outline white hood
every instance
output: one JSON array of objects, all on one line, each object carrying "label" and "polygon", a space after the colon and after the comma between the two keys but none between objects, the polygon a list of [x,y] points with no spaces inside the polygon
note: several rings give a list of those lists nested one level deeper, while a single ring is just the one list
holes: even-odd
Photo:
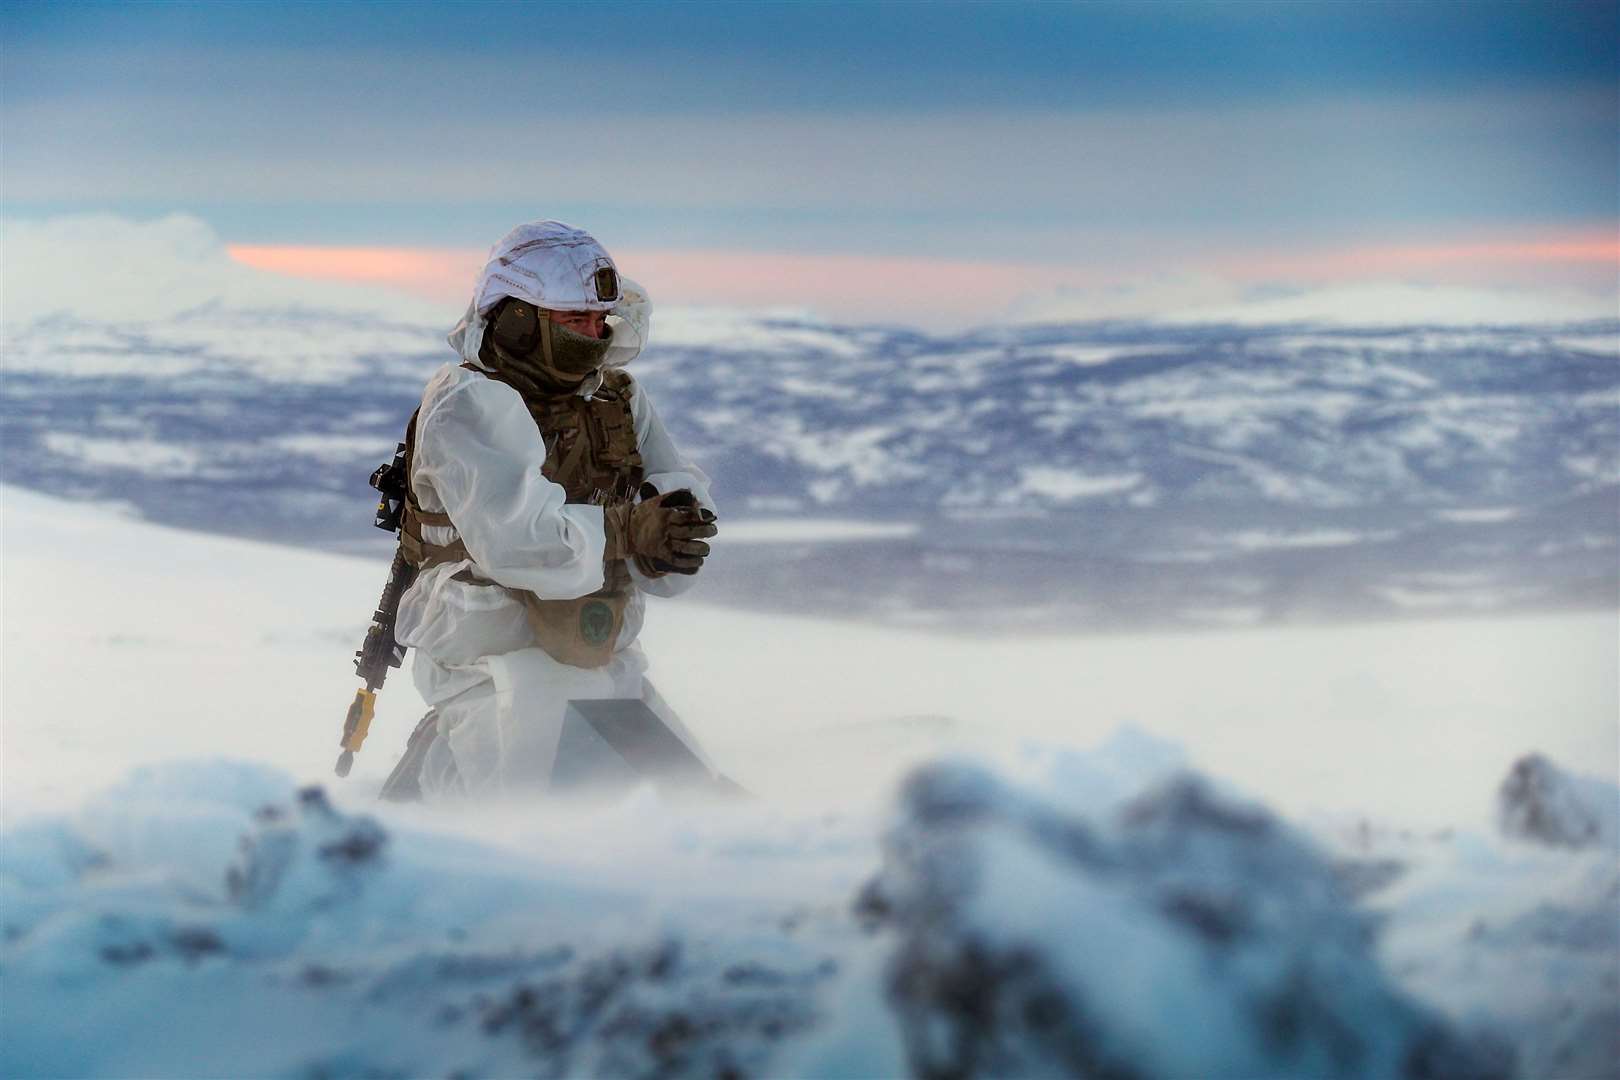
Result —
[{"label": "white hood", "polygon": [[467,311],[448,336],[449,343],[467,362],[482,367],[478,357],[482,343],[486,313],[504,296],[513,296],[549,310],[608,310],[612,339],[604,365],[622,368],[637,356],[646,343],[653,308],[645,290],[629,279],[619,277],[620,296],[613,302],[600,301],[594,294],[593,275],[603,265],[618,270],[605,250],[584,231],[551,219],[519,225],[494,245],[478,279]]}]

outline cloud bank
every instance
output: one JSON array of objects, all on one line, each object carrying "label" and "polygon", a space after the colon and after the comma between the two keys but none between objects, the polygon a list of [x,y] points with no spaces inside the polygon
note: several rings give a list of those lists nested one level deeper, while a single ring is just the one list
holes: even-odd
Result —
[{"label": "cloud bank", "polygon": [[386,288],[346,282],[316,281],[251,268],[232,259],[218,234],[200,218],[180,213],[142,222],[111,214],[86,214],[31,221],[10,219],[0,223],[5,245],[0,256],[0,318],[7,324],[23,324],[60,312],[101,321],[143,321],[170,318],[198,308],[256,309],[307,308],[363,313],[401,321],[449,326],[458,312],[455,305],[429,303]]},{"label": "cloud bank", "polygon": [[[1149,275],[1128,267],[1111,280],[1086,267],[1030,263],[748,251],[628,249],[617,253],[623,269],[648,287],[670,327],[689,315],[711,326],[724,313],[810,312],[840,322],[877,322],[947,330],[999,323],[1069,322],[1117,319],[1236,323],[1313,322],[1346,325],[1460,325],[1550,323],[1620,318],[1620,295],[1614,288],[1512,287],[1493,282],[1445,283],[1393,275],[1269,284],[1237,271]],[[201,219],[186,213],[139,221],[109,213],[2,222],[0,317],[17,326],[58,312],[98,321],[158,321],[200,308],[259,310],[297,308],[351,313],[445,329],[461,314],[466,279],[483,257],[477,250],[231,247]]]},{"label": "cloud bank", "polygon": [[1266,324],[1295,323],[1366,326],[1554,324],[1620,318],[1620,294],[1565,288],[1537,289],[1443,284],[1395,279],[1371,279],[1307,287],[1258,287],[1214,276],[1170,276],[1144,279],[1089,289],[1057,289],[1028,295],[1012,305],[1007,316],[1016,323],[1052,323],[1134,318],[1187,324],[1202,323]]}]

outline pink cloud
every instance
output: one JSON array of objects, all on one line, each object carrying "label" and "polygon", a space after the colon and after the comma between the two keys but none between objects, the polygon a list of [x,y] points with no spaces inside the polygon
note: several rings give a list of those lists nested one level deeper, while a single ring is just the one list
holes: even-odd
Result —
[{"label": "pink cloud", "polygon": [[392,247],[340,247],[293,245],[250,245],[228,244],[227,253],[237,262],[257,269],[303,278],[389,286],[436,300],[460,299],[468,294],[486,256],[482,251],[454,249],[423,249]]},{"label": "pink cloud", "polygon": [[[833,317],[908,322],[929,319],[960,325],[989,321],[1026,296],[1056,290],[1109,292],[1170,268],[1179,274],[1204,275],[1240,285],[1267,282],[1315,284],[1393,278],[1442,283],[1574,283],[1601,287],[1620,268],[1620,242],[1612,228],[1591,229],[1337,247],[1211,252],[1204,248],[1183,259],[1163,252],[1156,260],[1120,258],[1105,265],[1036,263],[851,254],[806,254],[736,250],[674,249],[629,250],[615,253],[622,269],[663,305],[811,308]],[[275,245],[230,245],[228,251],[235,260],[262,270],[301,277],[391,286],[438,302],[463,300],[485,258],[482,250]]]},{"label": "pink cloud", "polygon": [[644,284],[653,296],[667,303],[756,307],[801,307],[865,318],[908,321],[918,313],[932,315],[947,309],[990,315],[1060,273],[1066,280],[1095,277],[1083,270],[1001,262],[911,257],[711,251],[648,250],[628,252],[619,260],[626,272]]},{"label": "pink cloud", "polygon": [[[753,307],[807,307],[865,317],[896,316],[947,302],[994,310],[1050,278],[1051,268],[959,260],[853,255],[813,255],[748,251],[654,250],[617,252],[619,266],[663,304]],[[486,255],[480,250],[237,244],[226,248],[234,260],[257,269],[304,278],[386,285],[437,300],[466,297]],[[1087,276],[1071,271],[1065,277]]]},{"label": "pink cloud", "polygon": [[1398,243],[1290,253],[1245,253],[1217,263],[1219,270],[1247,279],[1338,280],[1419,273],[1472,279],[1482,276],[1515,277],[1562,270],[1577,272],[1620,267],[1620,239],[1612,228],[1536,235],[1511,235],[1484,239],[1444,240],[1418,244]]}]

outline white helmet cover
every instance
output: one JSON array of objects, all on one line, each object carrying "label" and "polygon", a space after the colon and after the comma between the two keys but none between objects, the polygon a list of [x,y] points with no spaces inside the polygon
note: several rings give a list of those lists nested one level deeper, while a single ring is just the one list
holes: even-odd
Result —
[{"label": "white helmet cover", "polygon": [[607,362],[618,367],[634,358],[645,341],[651,306],[644,292],[634,283],[620,279],[614,262],[603,247],[584,230],[550,219],[518,225],[492,247],[487,262],[478,276],[470,309],[449,335],[449,343],[467,360],[475,364],[483,336],[484,314],[505,295],[523,299],[543,309],[569,311],[607,311],[613,314],[614,335]]},{"label": "white helmet cover", "polygon": [[573,311],[608,311],[619,299],[616,265],[603,247],[586,232],[552,219],[519,225],[494,245],[479,279],[476,301],[481,312],[503,296],[519,297],[543,309]]}]

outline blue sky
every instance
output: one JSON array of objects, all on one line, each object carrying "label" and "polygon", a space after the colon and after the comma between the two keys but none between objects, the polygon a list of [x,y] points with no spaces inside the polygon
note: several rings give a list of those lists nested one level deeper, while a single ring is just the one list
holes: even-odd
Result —
[{"label": "blue sky", "polygon": [[1177,266],[1217,267],[1317,250],[1478,244],[1614,232],[1620,183],[1620,6],[1614,3],[656,4],[175,3],[51,4],[4,4],[4,212],[15,219],[104,209],[139,218],[181,210],[204,218],[231,244],[484,248],[516,221],[551,215],[586,225],[618,247],[1061,266],[1084,279]]},{"label": "blue sky", "polygon": [[[1619,32],[1615,4],[1596,3],[1298,2],[1019,4],[682,3],[628,4],[171,2],[6,4],[8,50],[23,69],[8,87],[28,97],[60,92],[61,85],[28,86],[34,74],[93,59],[113,65],[103,89],[196,90],[198,82],[182,67],[153,70],[156,59],[201,59],[286,50],[299,56],[257,87],[289,94],[311,78],[320,92],[342,86],[341,58],[376,52],[405,63],[412,57],[448,57],[498,69],[523,68],[526,87],[565,89],[598,64],[613,67],[632,109],[788,108],[799,110],[941,109],[990,105],[1039,108],[1182,101],[1192,96],[1206,102],[1407,91],[1430,92],[1613,82]],[[436,87],[450,101],[485,81],[469,71],[466,87]],[[545,46],[564,41],[575,55],[560,57]]]}]

